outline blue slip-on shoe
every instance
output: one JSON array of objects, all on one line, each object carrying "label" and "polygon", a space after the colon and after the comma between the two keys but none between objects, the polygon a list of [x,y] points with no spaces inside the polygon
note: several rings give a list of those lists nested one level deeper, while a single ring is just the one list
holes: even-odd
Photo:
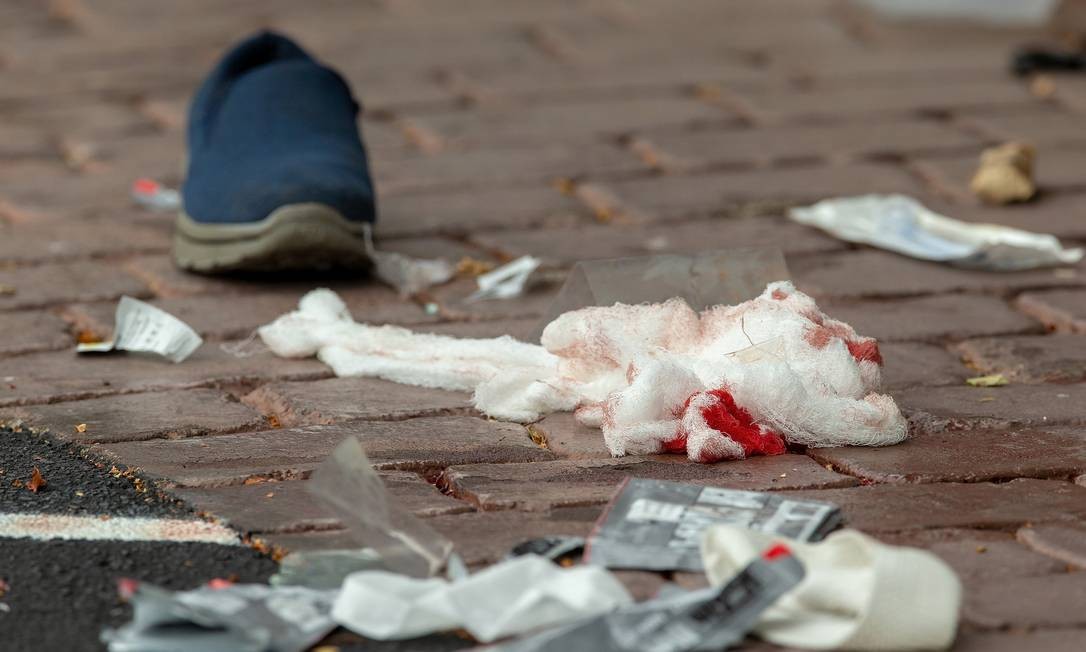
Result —
[{"label": "blue slip-on shoe", "polygon": [[375,219],[375,197],[366,154],[356,123],[359,108],[344,80],[334,71],[318,62],[291,40],[273,33],[261,33],[242,42],[223,58],[198,90],[190,109],[188,132],[189,165],[182,191],[183,207],[175,229],[174,256],[179,267],[202,272],[338,267],[368,265],[364,234]]}]

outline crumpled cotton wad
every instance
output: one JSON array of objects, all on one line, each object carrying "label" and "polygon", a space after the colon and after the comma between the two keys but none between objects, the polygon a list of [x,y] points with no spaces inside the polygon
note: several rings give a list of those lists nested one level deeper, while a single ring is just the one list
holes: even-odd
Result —
[{"label": "crumpled cotton wad", "polygon": [[348,575],[331,614],[339,624],[361,635],[378,640],[405,639],[463,627],[480,642],[489,642],[504,637],[600,614],[631,604],[633,600],[623,585],[608,571],[594,566],[561,567],[539,556],[527,555],[502,562],[455,582],[437,578],[417,579],[382,571],[364,571]]},{"label": "crumpled cotton wad", "polygon": [[[777,645],[822,650],[940,650],[948,648],[955,639],[962,589],[956,575],[942,560],[927,551],[886,545],[854,530],[841,530],[819,543],[785,542],[807,570],[804,580],[765,612],[754,632],[762,638]],[[703,564],[712,585],[727,582],[777,538],[735,526],[715,526],[707,531],[702,543]]]},{"label": "crumpled cotton wad", "polygon": [[892,398],[879,392],[882,359],[876,341],[825,315],[813,300],[788,282],[774,282],[757,298],[732,306],[716,306],[697,313],[681,298],[655,304],[590,307],[563,313],[545,328],[539,346],[510,338],[468,339],[413,332],[396,326],[372,326],[354,322],[341,299],[329,290],[314,290],[301,299],[299,309],[258,330],[264,342],[275,354],[286,357],[317,356],[340,376],[371,376],[411,385],[473,392],[474,407],[491,417],[528,423],[555,411],[574,411],[580,423],[601,429],[611,454],[686,453],[691,460],[706,462],[785,453],[786,442],[811,446],[886,445],[902,441],[908,435],[905,420]]}]

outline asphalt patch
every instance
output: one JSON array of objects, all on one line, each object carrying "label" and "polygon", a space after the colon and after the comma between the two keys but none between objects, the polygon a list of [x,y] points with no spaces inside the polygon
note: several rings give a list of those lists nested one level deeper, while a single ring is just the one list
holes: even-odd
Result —
[{"label": "asphalt patch", "polygon": [[277,563],[249,547],[193,543],[83,541],[10,539],[0,538],[0,575],[7,587],[0,601],[0,628],[0,646],[5,652],[96,651],[106,649],[98,639],[103,626],[117,626],[131,620],[131,607],[117,598],[117,579],[128,577],[179,590],[195,588],[214,578],[225,578],[241,582],[265,582],[277,569]]},{"label": "asphalt patch", "polygon": [[[218,577],[246,583],[264,583],[279,567],[271,558],[245,546],[226,546],[202,543],[38,540],[5,538],[0,536],[0,652],[105,651],[99,639],[102,628],[119,626],[131,620],[131,607],[118,598],[116,582],[121,578],[131,578],[174,590],[192,589]],[[89,458],[82,447],[24,427],[0,427],[0,512],[175,518],[194,518],[191,510],[183,502],[156,491],[139,476]],[[454,634],[443,634],[403,641],[369,641],[340,629],[321,644],[331,644],[343,652],[449,652],[473,647],[472,641]],[[35,493],[26,487],[36,466],[47,484]]]},{"label": "asphalt patch", "polygon": [[[170,518],[190,516],[191,512],[182,502],[159,493],[147,482],[127,470],[87,458],[84,449],[69,442],[60,441],[43,432],[37,432],[25,427],[0,427],[0,513],[30,513],[127,516]],[[45,483],[36,493],[26,487],[33,475],[34,468],[38,469]]]}]

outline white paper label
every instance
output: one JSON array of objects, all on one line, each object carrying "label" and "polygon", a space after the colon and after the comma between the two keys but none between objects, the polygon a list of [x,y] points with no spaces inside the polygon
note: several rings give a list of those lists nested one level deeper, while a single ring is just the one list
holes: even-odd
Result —
[{"label": "white paper label", "polygon": [[652,521],[676,523],[680,521],[686,508],[681,505],[642,498],[636,500],[631,504],[626,517],[627,521],[636,522]]},{"label": "white paper label", "polygon": [[77,346],[77,352],[82,353],[104,352],[114,350],[156,353],[176,363],[183,361],[202,344],[202,340],[194,330],[182,321],[157,307],[124,295],[118,305],[115,318],[114,336],[112,342],[81,344]]}]

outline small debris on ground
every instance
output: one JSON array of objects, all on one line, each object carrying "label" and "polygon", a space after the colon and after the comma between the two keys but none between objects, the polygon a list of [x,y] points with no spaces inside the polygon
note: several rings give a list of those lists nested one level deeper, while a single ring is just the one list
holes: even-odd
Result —
[{"label": "small debris on ground", "polygon": [[999,387],[1007,385],[1009,381],[1003,374],[990,374],[966,379],[966,384],[972,387]]},{"label": "small debris on ground", "polygon": [[1026,201],[1032,198],[1037,191],[1033,179],[1036,157],[1036,149],[1031,145],[1022,143],[1012,142],[984,150],[981,155],[979,167],[970,184],[971,190],[984,202],[998,205]]},{"label": "small debris on ground", "polygon": [[932,211],[913,198],[902,195],[880,195],[872,194],[824,200],[810,206],[790,209],[788,215],[793,221],[818,228],[842,240],[870,245],[922,260],[950,263],[965,268],[993,271],[1011,271],[1077,263],[1084,258],[1083,248],[1064,248],[1056,237],[995,224],[978,224],[963,222]]},{"label": "small debris on ground", "polygon": [[496,267],[494,263],[477,259],[469,256],[465,256],[457,263],[456,270],[458,275],[463,276],[477,277],[491,271]]},{"label": "small debris on ground", "polygon": [[128,296],[122,296],[116,309],[113,341],[93,343],[79,343],[76,349],[78,353],[104,353],[120,350],[157,354],[179,364],[198,349],[203,342],[202,338],[189,326],[179,319],[155,306]]},{"label": "small debris on ground", "polygon": [[26,488],[34,493],[38,493],[39,490],[45,487],[47,483],[36,465],[33,469],[31,479],[26,484]]}]

